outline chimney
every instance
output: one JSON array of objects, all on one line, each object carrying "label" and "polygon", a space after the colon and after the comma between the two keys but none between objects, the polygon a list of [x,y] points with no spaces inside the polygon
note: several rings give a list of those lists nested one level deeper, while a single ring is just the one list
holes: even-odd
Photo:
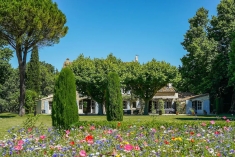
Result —
[{"label": "chimney", "polygon": [[169,88],[172,88],[172,83],[169,83],[167,84]]},{"label": "chimney", "polygon": [[69,58],[67,58],[63,65],[63,68],[68,66],[71,62],[70,62]]},{"label": "chimney", "polygon": [[138,62],[138,55],[136,55],[135,58],[135,62]]}]

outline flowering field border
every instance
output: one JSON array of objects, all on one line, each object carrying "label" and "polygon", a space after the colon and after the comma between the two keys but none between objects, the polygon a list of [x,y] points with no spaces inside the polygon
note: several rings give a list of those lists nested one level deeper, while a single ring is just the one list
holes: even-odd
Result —
[{"label": "flowering field border", "polygon": [[19,127],[13,128],[9,130],[9,134],[5,136],[3,140],[0,140],[0,154],[3,156],[51,156],[55,157],[64,156],[72,156],[76,157],[85,156],[93,157],[104,156],[147,156],[201,156],[235,156],[235,131],[234,122],[224,116],[222,121],[214,121],[212,120],[207,122],[198,120],[187,122],[171,121],[157,121],[154,119],[150,121],[121,122],[93,121],[88,122],[82,121],[75,124],[68,130],[59,130],[51,128],[46,128],[42,126],[25,128]]}]

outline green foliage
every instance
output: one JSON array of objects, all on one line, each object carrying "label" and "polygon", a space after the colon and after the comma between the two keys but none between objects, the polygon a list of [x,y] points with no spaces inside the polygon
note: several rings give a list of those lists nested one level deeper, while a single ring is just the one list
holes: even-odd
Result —
[{"label": "green foliage", "polygon": [[23,128],[28,129],[30,128],[31,129],[35,127],[36,125],[36,123],[39,117],[39,115],[34,116],[30,114],[26,116],[28,117],[23,121]]},{"label": "green foliage", "polygon": [[27,67],[26,78],[27,76],[26,83],[26,87],[28,90],[32,90],[39,94],[40,92],[40,66],[38,52],[38,47],[36,46],[34,46],[32,52],[30,60],[28,64],[27,63]]},{"label": "green foliage", "polygon": [[182,80],[180,86],[178,87],[180,91],[185,91],[197,94],[203,93],[210,92],[211,86],[212,86],[211,82],[212,64],[217,54],[217,42],[215,42],[213,38],[211,39],[208,38],[207,30],[209,23],[208,14],[208,10],[204,9],[205,8],[201,8],[197,10],[196,14],[193,18],[189,19],[190,28],[184,36],[184,41],[181,43],[183,47],[188,53],[181,59],[182,65],[179,70],[182,76]]},{"label": "green foliage", "polygon": [[159,111],[160,111],[163,113],[161,114],[165,114],[164,106],[164,102],[161,98],[158,102]]},{"label": "green foliage", "polygon": [[235,86],[235,32],[233,35],[233,40],[231,44],[231,51],[229,53],[229,61],[230,59],[228,70],[229,81],[229,85],[233,86],[234,88]]},{"label": "green foliage", "polygon": [[58,128],[69,129],[70,125],[78,121],[78,109],[76,99],[76,92],[75,79],[74,75],[70,69],[66,67],[64,68],[63,68],[58,77],[55,84],[53,100],[52,113],[52,125]]},{"label": "green foliage", "polygon": [[31,90],[26,90],[25,106],[26,113],[33,113],[35,110],[36,105],[36,101],[38,97],[38,95],[35,91]]},{"label": "green foliage", "polygon": [[148,62],[145,64],[141,65],[137,62],[134,62],[126,64],[126,69],[124,77],[124,83],[126,86],[126,88],[131,89],[132,92],[140,98],[144,100],[145,102],[144,114],[147,115],[148,113],[149,102],[157,92],[159,90],[168,83],[169,83],[174,80],[178,74],[178,69],[175,67],[170,65],[170,64],[163,61],[156,61],[154,58],[152,61]]},{"label": "green foliage", "polygon": [[179,114],[180,110],[180,106],[182,104],[178,101],[175,102],[176,108],[176,110]]},{"label": "green foliage", "polygon": [[8,44],[4,41],[0,39],[0,112],[15,112],[15,111],[18,107],[18,100],[19,92],[18,88],[19,84],[18,79],[19,81],[18,73],[18,69],[13,69],[10,64],[9,62],[11,58],[13,55],[13,51],[6,47],[7,45]]},{"label": "green foliage", "polygon": [[229,57],[228,55],[231,50],[231,44],[233,37],[231,36],[235,31],[234,22],[235,24],[235,11],[234,13],[235,7],[235,1],[233,0],[221,0],[220,4],[217,7],[217,16],[213,16],[210,23],[212,27],[209,27],[209,37],[214,39],[214,40],[218,42],[217,48],[218,54],[214,62],[213,63],[212,69],[213,73],[212,78],[213,78],[212,83],[212,88],[210,89],[212,93],[214,98],[217,97],[223,97],[226,102],[229,102],[232,96],[233,91],[233,87],[228,83],[229,79],[229,73],[228,68],[230,61],[229,62]]},{"label": "green foliage", "polygon": [[66,18],[64,14],[59,10],[57,4],[50,0],[42,0],[44,1],[36,0],[0,0],[0,39],[4,40],[15,50],[19,65],[20,79],[20,91],[19,104],[20,102],[19,111],[19,116],[24,114],[23,110],[25,101],[25,78],[26,60],[28,52],[36,45],[39,46],[50,46],[58,42],[61,37],[65,36],[68,30],[68,27],[64,26],[66,22]]},{"label": "green foliage", "polygon": [[57,73],[56,75],[55,67],[52,65],[48,63],[42,62],[40,62],[40,77],[39,75],[40,81],[40,91],[41,91],[40,95],[43,96],[48,96],[48,95],[53,93],[54,89],[55,80]]},{"label": "green foliage", "polygon": [[100,59],[96,58],[93,60],[87,57],[85,57],[82,53],[76,60],[72,62],[71,68],[74,73],[76,77],[76,86],[79,93],[80,94],[89,96],[99,104],[99,110],[98,114],[102,115],[103,113],[103,104],[105,100],[105,92],[107,85],[107,76],[109,72],[115,72],[120,73],[119,66],[120,68],[121,61],[112,55],[112,54],[108,55],[106,59]]},{"label": "green foliage", "polygon": [[122,121],[123,119],[123,110],[122,97],[120,89],[121,89],[120,82],[120,80],[118,74],[114,72],[110,72],[108,75],[108,80],[106,94],[106,112],[107,120],[110,121]]}]

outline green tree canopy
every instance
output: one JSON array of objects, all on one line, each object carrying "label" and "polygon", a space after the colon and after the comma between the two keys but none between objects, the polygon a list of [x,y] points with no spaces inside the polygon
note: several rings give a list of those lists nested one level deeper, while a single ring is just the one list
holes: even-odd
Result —
[{"label": "green tree canopy", "polygon": [[51,0],[0,0],[0,39],[7,41],[10,46],[16,51],[16,55],[18,60],[20,76],[20,106],[19,115],[23,116],[23,110],[25,102],[25,80],[26,60],[28,52],[36,45],[39,46],[50,46],[56,43],[58,43],[60,38],[66,35],[68,29],[65,25],[66,21],[66,17],[58,8],[57,4]]},{"label": "green tree canopy", "polygon": [[145,105],[144,114],[147,115],[148,113],[148,104],[149,102],[157,92],[159,90],[167,84],[174,80],[177,75],[178,71],[179,70],[175,67],[170,65],[170,64],[163,61],[156,61],[154,58],[153,60],[142,65],[136,62],[131,63],[127,64],[127,69],[130,71],[126,75],[124,82],[129,89],[131,89],[134,94],[138,96],[145,101]]},{"label": "green tree canopy", "polygon": [[119,65],[122,62],[114,56],[112,54],[108,55],[106,59],[100,59],[96,58],[92,60],[88,57],[84,57],[83,53],[74,61],[72,63],[71,67],[75,75],[76,79],[76,87],[80,94],[89,96],[99,104],[99,113],[97,114],[103,114],[103,104],[105,100],[105,92],[107,85],[107,76],[109,72],[119,72],[120,74]]},{"label": "green tree canopy", "polygon": [[182,81],[181,90],[197,94],[208,92],[211,88],[211,74],[212,64],[217,54],[217,43],[212,39],[208,39],[207,30],[209,20],[208,17],[208,12],[205,8],[201,8],[197,10],[196,14],[193,18],[189,19],[190,28],[184,36],[184,41],[181,43],[183,47],[188,53],[181,59],[182,65],[179,69],[183,79]]}]

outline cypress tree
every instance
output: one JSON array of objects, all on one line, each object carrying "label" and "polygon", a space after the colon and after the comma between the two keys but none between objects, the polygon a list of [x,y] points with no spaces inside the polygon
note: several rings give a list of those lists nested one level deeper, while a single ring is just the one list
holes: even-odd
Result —
[{"label": "cypress tree", "polygon": [[40,70],[39,66],[40,67],[38,51],[38,47],[36,46],[34,46],[32,52],[30,60],[28,64],[28,69],[26,75],[27,79],[26,80],[26,88],[29,90],[35,91],[38,95],[40,91]]},{"label": "cypress tree", "polygon": [[75,77],[71,70],[67,67],[63,68],[59,75],[56,79],[56,83],[55,83],[53,100],[52,111],[52,125],[58,128],[65,129],[69,129],[70,125],[78,121],[78,109],[76,101],[76,94]]},{"label": "cypress tree", "polygon": [[108,121],[122,121],[123,119],[123,110],[122,97],[120,89],[121,89],[120,84],[120,80],[118,74],[113,72],[110,72],[108,75],[108,80],[106,94],[106,116]]}]

